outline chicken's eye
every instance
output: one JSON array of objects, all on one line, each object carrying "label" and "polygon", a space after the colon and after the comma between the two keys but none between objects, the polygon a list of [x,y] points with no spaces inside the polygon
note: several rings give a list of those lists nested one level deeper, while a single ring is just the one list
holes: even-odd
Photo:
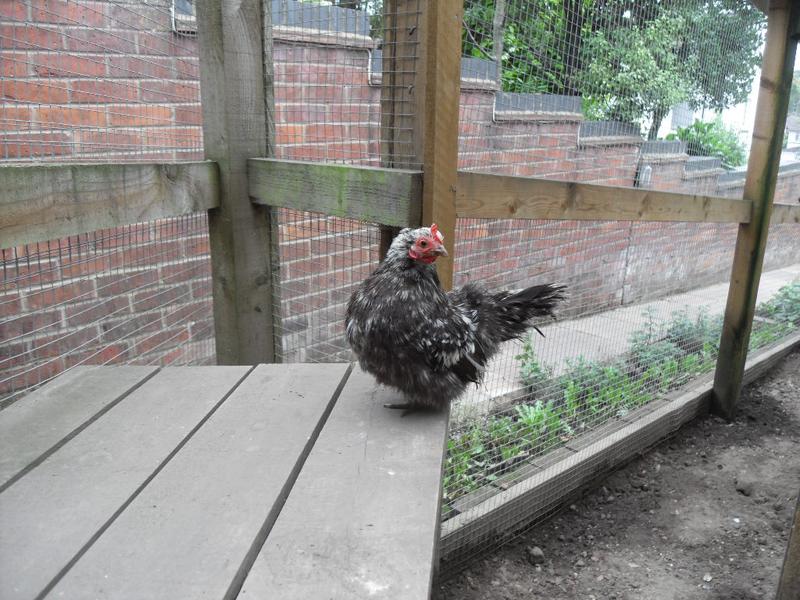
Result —
[{"label": "chicken's eye", "polygon": [[419,242],[420,247],[424,248],[427,247],[428,243],[426,240],[423,240]]}]

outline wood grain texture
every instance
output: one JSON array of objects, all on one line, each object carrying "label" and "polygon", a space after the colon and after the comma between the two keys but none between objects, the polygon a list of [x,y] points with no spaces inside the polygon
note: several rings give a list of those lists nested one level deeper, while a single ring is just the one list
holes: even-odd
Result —
[{"label": "wood grain texture", "polygon": [[211,252],[216,351],[219,364],[252,364],[274,361],[274,339],[270,210],[265,206],[252,204],[248,195],[247,158],[268,156],[274,142],[269,136],[274,129],[267,121],[274,116],[271,68],[270,37],[264,32],[272,30],[262,0],[208,0],[196,4],[197,15],[203,118],[204,146],[206,158],[217,161],[220,169],[220,208],[209,211],[209,228]]},{"label": "wood grain texture", "polygon": [[51,592],[52,597],[77,598],[225,598],[260,531],[269,532],[329,410],[338,385],[348,370],[348,364],[294,365],[259,365],[72,568]]},{"label": "wood grain texture", "polygon": [[0,165],[0,247],[4,248],[65,237],[107,228],[204,211],[218,206],[219,178],[216,164],[210,162],[165,164],[140,164]]},{"label": "wood grain texture", "polygon": [[797,41],[795,34],[800,22],[800,3],[788,0],[772,0],[769,4],[767,32],[753,135],[743,197],[753,205],[752,220],[739,226],[715,374],[712,410],[727,419],[733,419],[741,392],[742,381],[769,229],[784,135]]},{"label": "wood grain texture", "polygon": [[458,157],[458,128],[460,109],[461,55],[463,0],[439,0],[422,4],[420,62],[417,66],[415,86],[416,114],[421,123],[420,131],[422,148],[423,182],[422,224],[436,223],[443,234],[449,256],[437,260],[437,272],[444,289],[452,289],[455,256],[456,200]]},{"label": "wood grain texture", "polygon": [[265,205],[318,212],[334,216],[358,219],[366,222],[403,227],[420,225],[422,173],[407,170],[322,164],[306,162],[268,159],[250,159],[248,163],[249,181],[249,192],[254,202]]},{"label": "wood grain texture", "polygon": [[0,596],[5,600],[32,598],[44,590],[81,553],[168,458],[248,371],[246,367],[178,367],[163,369],[0,495]]},{"label": "wood grain texture", "polygon": [[447,412],[403,414],[383,407],[383,402],[399,400],[396,395],[377,385],[373,378],[355,368],[316,443],[280,515],[241,590],[240,598],[370,598],[425,599],[429,598],[439,526],[440,489],[448,418]]},{"label": "wood grain texture", "polygon": [[771,212],[770,225],[783,224],[800,224],[800,205],[774,204]]},{"label": "wood grain texture", "polygon": [[154,374],[158,368],[141,366],[123,366],[112,368],[81,366],[69,370],[41,388],[25,396],[0,413],[0,490],[48,452],[81,429]]},{"label": "wood grain texture", "polygon": [[458,175],[457,214],[463,218],[513,218],[536,219],[662,221],[715,222],[746,222],[750,220],[751,203],[733,199],[673,193],[637,188],[629,188],[477,173],[461,171]]}]

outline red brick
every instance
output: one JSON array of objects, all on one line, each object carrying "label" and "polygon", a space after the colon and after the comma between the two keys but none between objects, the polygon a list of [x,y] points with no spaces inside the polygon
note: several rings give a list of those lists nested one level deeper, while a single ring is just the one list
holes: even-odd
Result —
[{"label": "red brick", "polygon": [[169,11],[152,2],[150,7],[144,2],[124,3],[111,2],[107,7],[107,14],[110,25],[116,28],[126,28],[139,30],[146,29],[154,29],[169,30],[171,27]]},{"label": "red brick", "polygon": [[80,145],[80,151],[85,152],[99,152],[106,151],[110,152],[127,151],[141,147],[142,141],[141,132],[134,130],[85,130],[76,132]]},{"label": "red brick", "polygon": [[150,128],[142,130],[143,145],[147,147],[156,148],[164,147],[175,148],[202,148],[202,130],[198,127],[161,127],[159,128]]},{"label": "red brick", "polygon": [[185,302],[190,300],[191,295],[189,285],[184,284],[170,287],[160,287],[156,289],[136,293],[133,298],[133,307],[135,312],[143,312],[162,308],[174,305],[178,302]]},{"label": "red brick", "polygon": [[0,381],[0,393],[6,393],[25,389],[32,386],[40,384],[56,376],[64,370],[64,361],[60,359],[51,359],[36,365],[28,364],[3,374],[3,378]]},{"label": "red brick", "polygon": [[64,46],[64,41],[61,33],[58,29],[43,27],[36,24],[2,24],[0,28],[0,48],[5,49],[28,50],[40,49],[47,50],[62,50]]},{"label": "red brick", "polygon": [[107,57],[108,63],[108,76],[114,78],[125,78],[142,79],[146,78],[169,79],[177,77],[173,58],[169,57],[151,57],[143,58],[136,56],[118,55],[114,54]]},{"label": "red brick", "polygon": [[0,109],[0,131],[26,130],[31,128],[31,109],[27,106],[10,106]]},{"label": "red brick", "polygon": [[10,159],[41,158],[53,156],[64,156],[72,153],[73,149],[70,135],[64,132],[44,133],[25,133],[19,134],[7,134],[0,138],[0,158]]},{"label": "red brick", "polygon": [[36,121],[44,128],[62,128],[67,129],[75,127],[101,127],[106,125],[106,113],[105,108],[83,107],[42,106],[36,110]]},{"label": "red brick", "polygon": [[11,80],[3,82],[0,86],[0,97],[9,100],[24,102],[43,104],[58,104],[65,103],[69,100],[66,82],[58,80],[32,81],[21,81]]},{"label": "red brick", "polygon": [[15,338],[38,332],[42,332],[61,323],[61,313],[58,311],[50,311],[46,312],[39,312],[20,316],[10,320],[0,322],[0,340],[6,342],[11,341]]},{"label": "red brick", "polygon": [[137,82],[123,81],[76,80],[71,83],[71,101],[79,103],[110,103],[129,102],[136,101],[138,97],[138,87]]},{"label": "red brick", "polygon": [[193,83],[177,81],[141,81],[141,100],[145,102],[163,102],[170,103],[193,102],[199,102],[199,86]]},{"label": "red brick", "polygon": [[24,302],[27,310],[34,311],[42,310],[46,308],[56,306],[66,302],[85,300],[94,296],[94,280],[82,280],[77,282],[68,283],[28,294],[24,298]]},{"label": "red brick", "polygon": [[42,54],[30,54],[30,60],[35,75],[43,78],[54,77],[73,77],[78,76],[93,77],[104,76],[106,72],[105,61],[101,58],[62,54]]},{"label": "red brick", "polygon": [[28,21],[28,5],[22,1],[12,0],[7,0],[0,3],[0,19],[5,20]]},{"label": "red brick", "polygon": [[175,112],[174,123],[177,125],[193,125],[200,126],[203,122],[202,108],[199,106],[175,106]]},{"label": "red brick", "polygon": [[67,305],[64,310],[67,323],[70,326],[78,326],[106,320],[131,313],[130,302],[128,296],[122,295],[109,297],[104,299]]},{"label": "red brick", "polygon": [[89,52],[96,53],[100,52],[134,54],[136,51],[135,32],[126,30],[106,31],[96,29],[68,27],[64,31],[65,44],[68,51],[79,52]]},{"label": "red brick", "polygon": [[210,261],[206,260],[196,260],[198,261],[176,263],[176,264],[164,265],[160,267],[160,281],[165,284],[173,284],[201,278],[209,278],[211,275],[211,268]]},{"label": "red brick", "polygon": [[71,331],[64,331],[33,340],[29,344],[30,353],[28,355],[31,362],[35,359],[58,357],[69,354],[77,349],[89,347],[92,343],[99,343],[99,337],[97,327],[85,327]]},{"label": "red brick", "polygon": [[172,124],[173,120],[172,115],[172,108],[163,106],[143,105],[116,106],[112,105],[108,107],[108,121],[110,126],[148,126],[167,125]]},{"label": "red brick", "polygon": [[210,322],[213,320],[213,308],[210,299],[204,299],[199,301],[195,301],[189,304],[181,305],[177,307],[170,307],[164,312],[163,321],[166,327],[170,327],[182,323],[191,323],[199,321]]},{"label": "red brick", "polygon": [[[29,75],[30,71],[29,58],[26,53],[16,52],[8,52],[2,51],[2,60],[0,60],[0,76],[8,78],[17,77],[25,77]],[[5,82],[5,85],[9,85],[10,82]]]},{"label": "red brick", "polygon": [[19,294],[15,293],[11,294],[5,294],[0,297],[0,317],[9,317],[13,315],[18,315],[21,311],[21,303]]},{"label": "red brick", "polygon": [[33,0],[33,22],[54,23],[73,25],[81,25],[89,27],[103,27],[105,19],[103,3],[69,0]]},{"label": "red brick", "polygon": [[98,295],[102,297],[113,296],[135,290],[149,285],[153,285],[157,284],[157,270],[148,270],[136,272],[101,276],[97,278],[97,289]]},{"label": "red brick", "polygon": [[103,342],[115,342],[121,340],[132,340],[161,330],[162,326],[160,316],[158,312],[128,316],[119,319],[107,320],[100,324],[101,336]]},{"label": "red brick", "polygon": [[183,327],[179,328],[164,330],[149,336],[136,343],[135,347],[135,351],[137,355],[145,354],[152,351],[170,349],[174,346],[182,343],[188,341],[190,337],[188,328]]},{"label": "red brick", "polygon": [[72,353],[64,357],[66,367],[69,368],[81,364],[93,365],[114,364],[120,364],[126,362],[129,358],[130,348],[129,344],[122,342],[98,346]]}]

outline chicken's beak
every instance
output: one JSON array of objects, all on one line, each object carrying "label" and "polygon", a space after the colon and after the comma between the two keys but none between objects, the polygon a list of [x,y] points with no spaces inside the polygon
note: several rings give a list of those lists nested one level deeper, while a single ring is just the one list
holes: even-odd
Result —
[{"label": "chicken's beak", "polygon": [[440,244],[433,252],[438,255],[446,257],[449,256],[443,244]]}]

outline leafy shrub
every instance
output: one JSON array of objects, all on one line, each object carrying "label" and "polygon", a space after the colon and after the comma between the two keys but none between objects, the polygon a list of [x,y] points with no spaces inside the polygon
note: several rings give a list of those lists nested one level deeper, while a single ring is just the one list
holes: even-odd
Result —
[{"label": "leafy shrub", "polygon": [[721,157],[723,168],[730,169],[742,165],[746,162],[745,148],[734,131],[726,128],[719,117],[713,121],[704,122],[697,120],[689,127],[678,128],[677,133],[672,133],[667,136],[668,140],[678,139],[687,142],[687,151],[690,156],[712,156]]}]

